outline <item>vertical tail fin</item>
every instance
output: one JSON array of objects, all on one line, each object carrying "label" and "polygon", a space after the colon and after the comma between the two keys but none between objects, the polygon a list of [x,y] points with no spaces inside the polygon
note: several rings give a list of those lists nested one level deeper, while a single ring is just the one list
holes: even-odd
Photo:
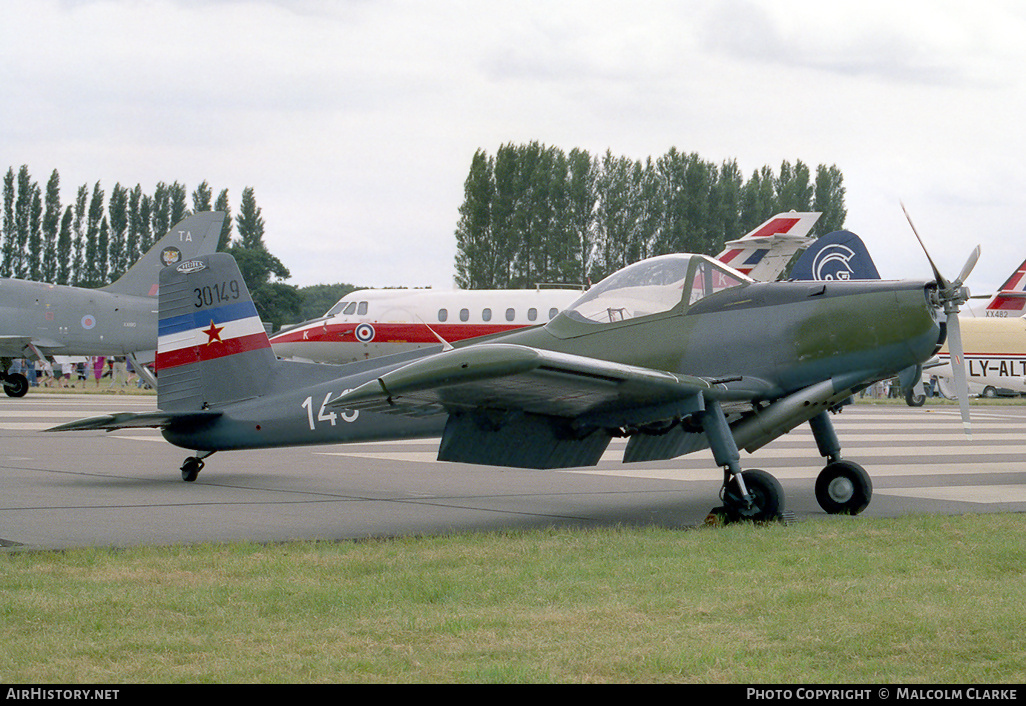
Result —
[{"label": "vertical tail fin", "polygon": [[999,316],[1018,317],[1026,313],[1026,261],[1024,261],[1006,282],[1002,284],[997,293],[991,298],[986,307],[985,316]]},{"label": "vertical tail fin", "polygon": [[267,335],[234,258],[224,253],[214,253],[164,268],[160,274],[158,341],[156,368],[159,381],[157,406],[166,411],[199,410],[263,394],[270,388],[270,377],[276,361]]},{"label": "vertical tail fin", "polygon": [[225,216],[224,212],[201,212],[188,217],[174,226],[116,281],[101,289],[114,294],[156,297],[159,274],[163,267],[215,252]]},{"label": "vertical tail fin", "polygon": [[821,215],[819,212],[789,212],[777,214],[739,239],[727,242],[726,249],[717,256],[718,260],[760,281],[772,281],[777,279],[794,255],[813,241],[808,235]]},{"label": "vertical tail fin", "polygon": [[790,279],[818,281],[880,279],[879,273],[866,247],[860,237],[848,231],[836,231],[816,239],[806,250],[795,264],[790,274]]}]

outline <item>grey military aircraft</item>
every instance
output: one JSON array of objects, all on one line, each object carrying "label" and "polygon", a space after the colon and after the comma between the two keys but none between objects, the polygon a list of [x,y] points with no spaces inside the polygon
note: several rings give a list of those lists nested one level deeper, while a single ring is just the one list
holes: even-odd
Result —
[{"label": "grey military aircraft", "polygon": [[182,479],[193,482],[207,458],[216,451],[440,436],[440,461],[545,469],[595,465],[613,437],[628,437],[624,462],[663,460],[707,448],[724,473],[717,514],[727,521],[776,519],[785,510],[781,485],[762,470],[741,470],[739,448],[752,452],[807,421],[827,462],[816,483],[816,496],[826,512],[857,514],[869,504],[873,486],[864,468],[844,458],[829,415],[870,384],[922,363],[937,351],[968,293],[959,280],[888,281],[758,282],[704,255],[667,255],[641,261],[612,274],[545,325],[342,366],[276,360],[233,258],[215,253],[163,269],[160,281],[158,412],[110,414],[64,424],[51,431],[157,427],[171,444],[197,452],[182,464]]},{"label": "grey military aircraft", "polygon": [[[137,370],[143,371],[143,363],[152,361],[157,342],[157,301],[159,273],[164,267],[215,251],[225,215],[219,212],[202,212],[188,217],[175,226],[115,282],[104,287],[91,289],[12,279],[0,279],[0,356],[38,359],[52,355],[84,356],[97,355],[132,355]],[[24,375],[0,371],[0,378],[7,396],[18,397],[25,395],[29,385]]]}]

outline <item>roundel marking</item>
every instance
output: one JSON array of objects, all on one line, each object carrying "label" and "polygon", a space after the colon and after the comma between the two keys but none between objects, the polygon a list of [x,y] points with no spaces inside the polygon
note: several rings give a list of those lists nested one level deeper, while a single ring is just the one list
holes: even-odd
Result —
[{"label": "roundel marking", "polygon": [[362,323],[357,326],[354,332],[355,338],[359,341],[365,343],[372,341],[375,335],[375,331],[372,325],[366,323]]},{"label": "roundel marking", "polygon": [[89,330],[93,329],[95,327],[97,322],[94,316],[90,314],[84,315],[81,320],[81,325],[84,329]]}]

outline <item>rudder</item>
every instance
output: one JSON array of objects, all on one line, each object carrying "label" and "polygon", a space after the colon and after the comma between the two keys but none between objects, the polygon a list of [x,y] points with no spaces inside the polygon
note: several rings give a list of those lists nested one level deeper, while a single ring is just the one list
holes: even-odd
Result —
[{"label": "rudder", "polygon": [[818,238],[806,250],[795,264],[790,275],[792,280],[808,281],[857,280],[880,279],[879,273],[868,251],[860,237],[848,231],[837,231]]},{"label": "rudder", "polygon": [[200,212],[190,216],[175,225],[117,280],[101,290],[114,294],[156,297],[158,293],[158,277],[163,267],[212,253],[216,250],[225,216],[224,212]]},{"label": "rudder", "polygon": [[175,411],[209,409],[227,403],[261,395],[268,391],[270,373],[276,362],[268,337],[234,258],[224,253],[214,253],[164,268],[160,274],[158,341],[156,368],[159,381],[158,402],[159,409]]}]

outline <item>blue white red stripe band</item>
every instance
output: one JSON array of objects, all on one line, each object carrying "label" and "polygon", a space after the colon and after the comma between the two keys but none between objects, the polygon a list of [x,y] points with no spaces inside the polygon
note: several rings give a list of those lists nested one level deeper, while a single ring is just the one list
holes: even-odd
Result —
[{"label": "blue white red stripe band", "polygon": [[158,346],[156,358],[156,369],[160,370],[219,358],[262,348],[270,348],[270,344],[254,305],[251,300],[197,311],[160,320],[158,327]]}]

